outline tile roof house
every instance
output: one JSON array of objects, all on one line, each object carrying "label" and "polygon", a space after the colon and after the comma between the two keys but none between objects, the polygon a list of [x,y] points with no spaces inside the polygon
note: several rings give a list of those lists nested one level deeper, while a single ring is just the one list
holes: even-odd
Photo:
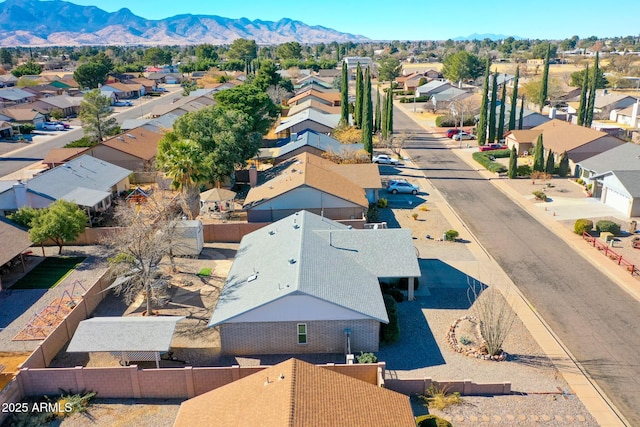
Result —
[{"label": "tile roof house", "polygon": [[234,427],[242,425],[258,425],[266,427],[349,426],[416,427],[408,396],[401,394],[358,379],[295,359],[283,362],[186,401],[181,404],[173,427],[190,427],[207,426]]},{"label": "tile roof house", "polygon": [[37,129],[41,129],[45,119],[45,115],[42,113],[32,108],[19,108],[19,106],[16,106],[0,109],[0,120],[18,123],[26,123],[33,124]]},{"label": "tile roof house", "polygon": [[287,116],[292,116],[299,113],[303,111],[311,108],[322,113],[329,114],[341,114],[341,107],[335,107],[324,104],[314,100],[307,100],[291,107],[287,110],[282,110],[283,117]]},{"label": "tile roof house", "polygon": [[333,89],[332,83],[316,75],[307,75],[297,80],[294,86],[295,90],[296,89],[302,88],[312,84],[322,87],[326,89]]},{"label": "tile roof house", "polygon": [[145,127],[138,127],[112,137],[91,148],[84,152],[86,154],[122,168],[137,172],[150,171],[154,168],[154,164],[158,149],[158,143],[165,133],[157,132]]},{"label": "tile roof house", "polygon": [[292,134],[292,136],[285,144],[270,148],[264,148],[260,150],[259,158],[264,159],[273,159],[275,165],[279,164],[293,157],[305,152],[318,156],[322,156],[326,152],[330,151],[339,154],[346,152],[353,152],[363,150],[363,144],[343,144],[339,141],[325,134],[309,130],[299,134]]},{"label": "tile roof house", "polygon": [[128,84],[116,82],[102,85],[100,89],[102,91],[111,91],[115,93],[118,99],[129,99],[144,96],[146,92],[143,84],[133,82]]},{"label": "tile roof house", "polygon": [[79,112],[80,105],[83,99],[82,97],[76,97],[65,95],[56,95],[58,96],[53,96],[41,98],[27,105],[20,105],[21,108],[28,108],[30,107],[36,109],[46,115],[49,114],[54,110],[60,110],[65,118],[66,117],[71,116]]},{"label": "tile roof house", "polygon": [[281,123],[276,127],[275,132],[278,137],[288,137],[294,133],[299,134],[307,130],[311,130],[322,133],[329,133],[338,126],[340,119],[340,114],[327,114],[311,108],[302,111],[294,115],[281,119]]},{"label": "tile roof house", "polygon": [[541,131],[543,135],[543,142],[546,154],[550,149],[557,157],[566,151],[568,156],[571,170],[577,173],[577,164],[589,158],[621,145],[626,142],[604,132],[572,124],[565,121],[554,119],[550,121],[534,128],[531,130]]},{"label": "tile roof house", "polygon": [[594,113],[606,112],[608,116],[608,114],[611,110],[616,109],[623,109],[629,107],[638,102],[638,98],[629,95],[616,93],[607,93],[595,97],[594,108]]},{"label": "tile roof house", "polygon": [[511,149],[515,146],[518,155],[527,155],[533,153],[533,147],[542,131],[532,129],[526,130],[513,130],[508,132],[505,138],[505,144]]},{"label": "tile roof house", "polygon": [[0,89],[0,106],[6,106],[35,101],[37,97],[32,93],[22,89],[12,87],[10,88],[6,88]]},{"label": "tile roof house", "polygon": [[78,156],[89,149],[88,147],[77,147],[75,148],[55,148],[50,150],[45,157],[42,162],[50,169],[61,165],[74,158]]},{"label": "tile roof house", "polygon": [[625,108],[621,109],[612,110],[610,114],[609,119],[618,123],[628,126],[632,128],[640,128],[640,116],[639,112],[640,108],[640,101]]},{"label": "tile roof house", "polygon": [[179,116],[186,114],[187,112],[196,111],[205,107],[216,103],[210,93],[205,95],[180,97],[176,98],[169,104],[161,104],[154,106],[151,111],[150,116],[155,118],[170,113]]},{"label": "tile roof house", "polygon": [[382,186],[377,165],[369,164],[339,165],[308,153],[302,153],[268,170],[262,177],[267,177],[261,185],[251,188],[246,196],[244,207],[249,222],[268,222],[278,220],[302,209],[317,213],[332,219],[361,219],[370,202],[377,201],[378,191]]},{"label": "tile roof house", "polygon": [[[8,220],[0,216],[0,239],[4,244],[0,245],[0,291],[3,289],[2,284],[2,267],[18,257],[22,261],[22,253],[24,252],[33,244],[30,239],[28,231]],[[23,265],[23,272],[24,270],[24,262]]]},{"label": "tile roof house", "polygon": [[235,355],[264,354],[335,353],[377,351],[379,346],[380,323],[389,323],[379,283],[380,278],[409,278],[409,297],[413,297],[414,280],[421,275],[410,229],[357,230],[307,211],[301,211],[244,236],[210,319],[209,327],[219,326],[222,353]]}]

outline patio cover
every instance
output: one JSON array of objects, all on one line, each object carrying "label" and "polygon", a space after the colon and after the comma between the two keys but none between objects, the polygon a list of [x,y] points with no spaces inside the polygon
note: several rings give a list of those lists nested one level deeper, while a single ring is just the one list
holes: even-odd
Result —
[{"label": "patio cover", "polygon": [[68,353],[83,352],[165,352],[169,350],[171,342],[177,322],[185,318],[184,316],[164,316],[159,317],[98,317],[81,321],[67,349]]},{"label": "patio cover", "polygon": [[224,189],[214,188],[213,189],[200,193],[201,201],[206,202],[214,202],[229,201],[235,199],[236,193],[232,191]]}]

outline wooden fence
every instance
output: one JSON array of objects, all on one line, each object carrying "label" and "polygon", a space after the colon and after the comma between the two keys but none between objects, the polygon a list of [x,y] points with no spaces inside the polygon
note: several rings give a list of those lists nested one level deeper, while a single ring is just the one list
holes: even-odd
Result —
[{"label": "wooden fence", "polygon": [[600,241],[599,239],[589,234],[588,232],[584,231],[582,235],[584,240],[586,241],[594,247],[604,255],[611,259],[614,262],[623,267],[633,276],[640,275],[640,271],[635,264],[632,263],[627,260],[621,255],[616,252],[605,242]]}]

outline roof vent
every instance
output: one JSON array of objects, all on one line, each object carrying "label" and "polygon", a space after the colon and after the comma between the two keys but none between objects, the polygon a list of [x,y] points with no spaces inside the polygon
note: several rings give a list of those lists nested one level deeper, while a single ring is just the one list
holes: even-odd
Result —
[{"label": "roof vent", "polygon": [[131,134],[126,134],[127,137],[134,139],[137,138],[133,135]]},{"label": "roof vent", "polygon": [[275,230],[269,230],[269,235],[275,235]]},{"label": "roof vent", "polygon": [[273,186],[271,185],[268,186],[269,189],[273,189]]},{"label": "roof vent", "polygon": [[247,282],[251,282],[257,279],[258,277],[258,275],[256,274],[254,274],[252,275],[247,278]]},{"label": "roof vent", "polygon": [[279,380],[284,380],[285,378],[285,377],[284,373],[281,373],[279,377]]},{"label": "roof vent", "polygon": [[301,227],[297,224],[294,224],[293,227],[294,229],[298,229]]},{"label": "roof vent", "polygon": [[296,262],[297,261],[293,258],[289,258],[291,259],[288,259],[289,264],[295,264]]},{"label": "roof vent", "polygon": [[124,138],[120,136],[116,138],[119,140],[124,141]]}]

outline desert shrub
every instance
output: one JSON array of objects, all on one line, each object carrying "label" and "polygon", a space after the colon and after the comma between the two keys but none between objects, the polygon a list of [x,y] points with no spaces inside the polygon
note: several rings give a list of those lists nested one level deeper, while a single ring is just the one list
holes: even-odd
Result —
[{"label": "desert shrub", "polygon": [[388,205],[388,200],[384,198],[380,198],[377,203],[379,208],[386,208]]},{"label": "desert shrub", "polygon": [[584,180],[581,178],[579,178],[575,181],[579,184],[582,185],[584,184]]},{"label": "desert shrub", "polygon": [[28,123],[23,123],[25,124],[20,124],[12,125],[17,132],[21,134],[31,134],[35,129],[35,125]]},{"label": "desert shrub", "polygon": [[397,311],[397,304],[393,297],[387,294],[383,296],[385,306],[388,316],[389,320],[389,324],[381,324],[380,332],[382,341],[386,343],[392,343],[398,341],[400,338],[400,334],[399,321]]},{"label": "desert shrub", "polygon": [[536,200],[545,201],[547,200],[547,197],[545,193],[541,191],[535,191],[531,193],[535,196],[535,198]]},{"label": "desert shrub", "polygon": [[444,235],[446,241],[455,241],[459,235],[459,232],[455,231],[457,230],[450,229],[445,232]]},{"label": "desert shrub", "polygon": [[377,363],[378,360],[376,356],[372,353],[365,353],[361,352],[361,354],[357,356],[356,357],[357,362],[362,364],[367,363]]},{"label": "desert shrub", "polygon": [[606,220],[601,220],[596,223],[596,230],[599,232],[609,232],[615,234],[613,235],[618,235],[620,232],[620,225],[612,221]]},{"label": "desert shrub", "polygon": [[521,165],[517,167],[517,176],[530,176],[532,172],[531,166],[527,165]]},{"label": "desert shrub", "polygon": [[404,301],[404,295],[399,289],[393,288],[389,288],[383,291],[384,294],[389,295],[398,303]]},{"label": "desert shrub", "polygon": [[414,220],[417,220],[419,215],[417,214],[419,213],[412,213],[411,216]]},{"label": "desert shrub", "polygon": [[366,219],[367,223],[375,223],[379,222],[379,212],[378,207],[375,203],[371,203],[369,206],[365,216],[366,216]]},{"label": "desert shrub", "polygon": [[428,414],[430,415],[423,415],[416,418],[416,423],[417,427],[452,427],[452,424],[448,421],[435,415]]},{"label": "desert shrub", "polygon": [[[455,120],[452,116],[438,116],[435,123],[437,127],[455,127],[459,124],[459,120]],[[475,124],[475,119],[472,115],[468,117],[465,117],[463,124],[465,126],[471,126]]]},{"label": "desert shrub", "polygon": [[593,221],[592,221],[588,219],[578,219],[574,224],[574,233],[581,235],[586,231],[586,232],[590,232],[593,228]]},{"label": "desert shrub", "polygon": [[91,140],[86,137],[83,137],[79,139],[65,145],[64,148],[88,147],[92,147],[97,145],[99,143],[98,142]]},{"label": "desert shrub", "polygon": [[445,387],[441,388],[437,388],[433,384],[426,390],[426,396],[420,396],[425,401],[425,405],[429,408],[434,408],[440,410],[447,408],[448,406],[460,404],[462,403],[462,398],[460,397],[460,393],[456,392],[452,393],[448,393]]},{"label": "desert shrub", "polygon": [[415,98],[415,102],[413,97],[408,97],[398,99],[400,103],[404,103],[423,102],[428,102],[430,98],[429,94],[424,96],[420,96]]},{"label": "desert shrub", "polygon": [[199,271],[198,276],[207,277],[211,275],[212,269],[210,268],[203,268]]}]

